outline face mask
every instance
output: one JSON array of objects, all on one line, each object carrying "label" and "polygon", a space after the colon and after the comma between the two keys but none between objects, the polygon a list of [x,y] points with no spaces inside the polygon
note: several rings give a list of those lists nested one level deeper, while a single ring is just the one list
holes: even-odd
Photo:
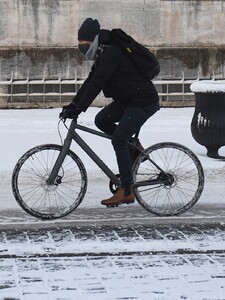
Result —
[{"label": "face mask", "polygon": [[83,53],[85,55],[89,49],[90,48],[90,44],[88,43],[84,43],[86,44],[78,44],[78,47],[82,54]]}]

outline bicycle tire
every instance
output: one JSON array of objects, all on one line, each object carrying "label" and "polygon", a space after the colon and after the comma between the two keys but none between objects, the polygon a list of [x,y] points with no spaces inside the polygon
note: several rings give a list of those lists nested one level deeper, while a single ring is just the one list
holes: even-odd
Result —
[{"label": "bicycle tire", "polygon": [[49,185],[46,182],[57,157],[62,149],[62,146],[53,144],[44,144],[33,148],[26,152],[19,160],[15,166],[12,177],[12,189],[15,199],[24,211],[35,217],[43,219],[54,219],[63,217],[67,215],[77,208],[82,201],[85,195],[87,187],[87,176],[85,167],[79,157],[73,152],[69,150],[60,169],[58,174],[60,179],[58,183],[59,184]]},{"label": "bicycle tire", "polygon": [[159,216],[173,216],[178,215],[187,211],[197,202],[201,195],[204,187],[204,172],[201,164],[198,158],[191,150],[184,146],[176,143],[168,142],[156,144],[146,149],[137,159],[133,167],[133,172],[134,182],[138,182],[144,180],[157,179],[160,175],[160,171],[146,158],[149,157],[160,166],[160,168],[173,178],[173,183],[169,185],[163,184],[158,184],[146,186],[140,186],[134,189],[135,196],[140,205],[148,211]]}]

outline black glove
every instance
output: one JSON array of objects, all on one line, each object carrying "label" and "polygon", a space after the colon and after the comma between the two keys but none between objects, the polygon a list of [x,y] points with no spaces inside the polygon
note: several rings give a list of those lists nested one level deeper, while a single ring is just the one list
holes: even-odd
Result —
[{"label": "black glove", "polygon": [[66,118],[73,119],[77,119],[79,115],[81,112],[81,110],[76,106],[77,105],[71,102],[69,105],[63,106],[62,111],[59,115],[59,119],[60,118],[64,120],[68,119]]}]

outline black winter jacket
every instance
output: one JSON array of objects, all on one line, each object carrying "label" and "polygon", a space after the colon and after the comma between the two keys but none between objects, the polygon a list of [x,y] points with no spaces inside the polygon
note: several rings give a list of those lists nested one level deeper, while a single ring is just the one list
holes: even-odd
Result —
[{"label": "black winter jacket", "polygon": [[135,66],[121,49],[110,41],[110,32],[107,30],[100,30],[99,37],[99,44],[103,46],[103,51],[99,55],[93,66],[89,75],[79,90],[73,101],[82,111],[86,111],[89,106],[100,92],[103,91],[105,97],[111,98],[115,101],[119,102],[124,108],[132,106],[145,106],[159,101],[158,94],[152,82],[143,78],[143,77]]}]

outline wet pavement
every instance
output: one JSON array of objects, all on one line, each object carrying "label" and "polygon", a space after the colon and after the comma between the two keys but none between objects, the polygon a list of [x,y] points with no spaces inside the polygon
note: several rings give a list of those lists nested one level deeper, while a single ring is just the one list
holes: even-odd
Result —
[{"label": "wet pavement", "polygon": [[192,208],[184,214],[172,217],[162,217],[156,216],[147,211],[136,203],[132,205],[124,205],[117,208],[94,207],[87,207],[83,208],[82,205],[67,216],[63,218],[50,221],[42,220],[33,217],[20,209],[1,210],[0,219],[0,230],[7,228],[13,228],[16,226],[17,228],[36,227],[42,227],[46,228],[57,226],[61,227],[77,224],[75,225],[112,224],[126,224],[130,225],[137,224],[143,224],[152,225],[157,224],[161,225],[178,224],[206,224],[225,223],[225,208],[224,204],[213,203],[211,204],[202,204],[198,203]]},{"label": "wet pavement", "polygon": [[52,221],[40,221],[19,210],[9,212],[3,211],[0,220],[0,299],[87,299],[151,299],[197,299],[225,299],[225,225],[223,211],[221,210],[219,216],[199,207],[198,212],[191,211],[181,217],[165,218],[153,216],[137,206],[116,209],[80,209],[63,219]]}]

